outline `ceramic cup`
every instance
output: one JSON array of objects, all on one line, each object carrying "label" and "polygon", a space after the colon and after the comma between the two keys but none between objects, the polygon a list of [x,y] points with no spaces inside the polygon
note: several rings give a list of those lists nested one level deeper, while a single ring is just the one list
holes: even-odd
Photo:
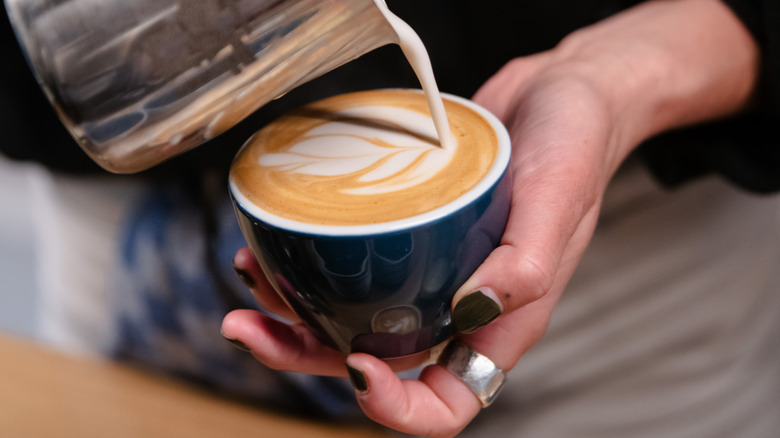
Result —
[{"label": "ceramic cup", "polygon": [[260,209],[240,193],[231,179],[230,190],[240,226],[249,246],[259,261],[269,281],[286,302],[322,342],[345,353],[364,352],[383,359],[398,358],[425,352],[447,341],[455,333],[451,318],[451,300],[454,294],[499,243],[507,221],[511,196],[509,172],[510,142],[506,129],[496,117],[471,101],[446,94],[445,98],[469,106],[490,123],[498,139],[498,153],[493,165],[476,187],[444,206],[417,216],[385,223],[353,226],[322,226],[282,220]]}]

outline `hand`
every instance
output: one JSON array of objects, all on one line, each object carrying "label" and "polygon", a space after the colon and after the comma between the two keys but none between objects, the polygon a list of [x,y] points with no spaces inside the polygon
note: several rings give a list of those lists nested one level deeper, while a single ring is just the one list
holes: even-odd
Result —
[{"label": "hand", "polygon": [[[513,144],[513,199],[509,222],[500,245],[455,295],[453,314],[462,341],[493,360],[501,369],[510,370],[524,353],[543,335],[555,304],[564,289],[593,233],[605,187],[616,169],[635,146],[649,136],[666,129],[735,112],[745,106],[755,83],[757,53],[754,42],[729,10],[717,0],[682,0],[674,2],[649,2],[570,36],[552,51],[511,61],[479,90],[473,99],[495,113],[508,127]],[[227,337],[243,341],[258,360],[273,368],[346,377],[345,359],[356,387],[356,396],[365,413],[377,422],[407,433],[438,437],[454,436],[481,410],[478,399],[457,378],[438,365],[427,366],[418,380],[399,380],[386,363],[366,354],[343,355],[319,344],[303,325],[283,323],[251,311],[234,311],[225,318],[222,330]],[[238,252],[235,263],[258,282],[252,290],[262,305],[279,314],[295,318],[262,279],[258,265],[246,249]]]},{"label": "hand", "polygon": [[[541,71],[551,59],[547,54],[512,62],[481,89],[475,99],[495,112],[512,129],[513,151],[513,204],[508,225],[501,245],[461,289],[457,297],[477,289],[500,301],[505,315],[474,333],[462,336],[462,340],[490,358],[502,369],[509,370],[523,353],[542,336],[553,307],[589,239],[596,221],[601,193],[614,166],[606,168],[610,123],[601,97],[579,81],[570,80],[564,73],[553,80]],[[447,436],[455,434],[480,411],[480,403],[458,379],[439,366],[428,366],[417,381],[397,379],[387,364],[369,355],[355,354],[348,357],[321,345],[303,325],[287,325],[255,312],[240,310],[227,315],[223,325],[224,335],[247,344],[258,360],[271,367],[309,373],[344,376],[346,361],[366,383],[366,391],[358,391],[358,400],[368,416],[381,423],[405,432],[428,436]],[[271,290],[248,249],[237,252],[234,263],[253,277],[258,285],[251,290],[266,309],[288,318],[295,318],[287,307]],[[500,111],[493,96],[504,96],[508,86],[517,89],[510,111]]]}]

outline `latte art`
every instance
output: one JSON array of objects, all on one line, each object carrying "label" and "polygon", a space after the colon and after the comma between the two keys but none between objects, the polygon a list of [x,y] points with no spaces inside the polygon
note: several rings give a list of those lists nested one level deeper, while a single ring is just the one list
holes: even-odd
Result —
[{"label": "latte art", "polygon": [[410,90],[381,90],[342,95],[316,102],[273,122],[253,136],[238,154],[231,171],[231,182],[246,199],[257,207],[274,215],[299,222],[326,225],[351,225],[372,224],[408,218],[440,207],[458,198],[477,184],[494,162],[497,151],[497,138],[491,125],[475,111],[457,102],[444,100],[455,148],[441,149],[424,95]]},{"label": "latte art", "polygon": [[[339,119],[327,122],[308,131],[299,142],[283,152],[263,154],[259,159],[260,166],[273,168],[276,172],[324,177],[342,178],[353,182],[353,186],[345,184],[334,189],[344,194],[371,195],[397,191],[423,183],[445,168],[455,151],[445,150],[430,140],[436,138],[435,129],[430,118],[422,114],[400,108],[372,106],[348,109],[339,113]],[[389,125],[385,120],[397,121],[398,126]]]}]

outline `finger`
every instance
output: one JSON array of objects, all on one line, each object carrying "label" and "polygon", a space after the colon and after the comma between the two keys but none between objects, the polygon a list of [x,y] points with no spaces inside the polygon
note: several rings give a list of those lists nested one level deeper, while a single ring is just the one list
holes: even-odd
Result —
[{"label": "finger", "polygon": [[[520,358],[534,345],[540,340],[546,331],[554,308],[564,288],[566,281],[565,276],[557,277],[552,287],[543,297],[519,308],[512,312],[508,312],[493,322],[469,334],[460,334],[461,340],[471,346],[476,351],[490,358],[496,366],[506,372],[514,368]],[[511,339],[511,343],[507,343],[506,339]]]},{"label": "finger", "polygon": [[[250,290],[254,298],[262,307],[270,312],[280,316],[291,321],[299,321],[299,319],[286,303],[274,289],[268,281],[255,257],[249,248],[244,247],[238,250],[235,255],[233,261],[233,266],[238,276]],[[281,283],[286,282],[282,277],[276,280]]]},{"label": "finger", "polygon": [[[460,332],[470,333],[498,318],[545,296],[560,277],[567,281],[589,240],[596,222],[603,192],[612,169],[606,164],[605,149],[610,137],[607,125],[599,111],[583,111],[583,105],[565,104],[566,93],[554,87],[552,92],[526,93],[517,104],[519,110],[512,125],[513,156],[512,160],[513,184],[511,213],[500,245],[453,296],[453,320]],[[591,96],[575,86],[574,91],[581,90],[583,100]]]},{"label": "finger", "polygon": [[[557,222],[560,218],[510,218],[510,224],[505,233],[503,244],[491,253],[485,261],[464,284],[453,297],[453,320],[459,332],[472,333],[491,323],[502,315],[507,315],[546,297],[550,292],[560,293],[571,276],[588,243],[598,216],[598,205],[593,205],[574,225]],[[547,226],[532,226],[545,222]]]},{"label": "finger", "polygon": [[[431,365],[424,370],[417,381],[399,380],[384,363],[373,357],[360,353],[350,355],[347,359],[347,367],[361,407],[368,416],[379,423],[406,433],[425,436],[448,437],[455,436],[476,416],[482,406],[479,399],[461,380],[439,365]],[[471,335],[463,336],[461,340],[492,360],[498,368],[507,371],[513,368],[521,354],[538,341],[546,327],[558,294],[548,294],[543,298],[524,307],[503,319]],[[507,348],[506,339],[512,339],[511,348]],[[561,291],[562,287],[555,285],[556,290]]]},{"label": "finger", "polygon": [[[584,244],[571,243],[565,252],[548,290],[539,298],[505,313],[495,321],[469,334],[461,334],[460,339],[474,349],[492,360],[497,367],[505,371],[511,370],[524,353],[539,341],[546,331],[554,308],[575,268],[584,249]],[[591,232],[590,228],[595,221],[598,209],[594,207],[594,212],[585,216],[570,242],[588,242]],[[506,339],[512,339],[511,343],[507,344]]]},{"label": "finger", "polygon": [[450,437],[456,435],[474,418],[481,408],[480,402],[471,390],[456,377],[441,366],[431,365],[424,369],[418,380],[400,380],[385,363],[368,354],[354,353],[347,358],[347,364],[352,382],[356,389],[356,397],[364,412],[376,422],[405,433],[430,437]]},{"label": "finger", "polygon": [[320,343],[314,336],[309,329],[301,324],[286,324],[254,310],[236,310],[229,313],[224,319],[222,325],[222,333],[227,339],[239,341],[247,347],[255,358],[270,368],[318,375],[337,376],[346,376],[344,365],[345,355]]}]

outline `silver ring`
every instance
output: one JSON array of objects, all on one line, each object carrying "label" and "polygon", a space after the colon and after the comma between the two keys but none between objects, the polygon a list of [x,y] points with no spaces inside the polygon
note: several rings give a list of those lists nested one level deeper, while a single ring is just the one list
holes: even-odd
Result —
[{"label": "silver ring", "polygon": [[439,357],[437,363],[444,367],[466,384],[479,399],[483,408],[489,406],[496,398],[506,381],[506,377],[503,371],[497,367],[489,358],[475,351],[467,345],[454,339],[446,347]]}]

